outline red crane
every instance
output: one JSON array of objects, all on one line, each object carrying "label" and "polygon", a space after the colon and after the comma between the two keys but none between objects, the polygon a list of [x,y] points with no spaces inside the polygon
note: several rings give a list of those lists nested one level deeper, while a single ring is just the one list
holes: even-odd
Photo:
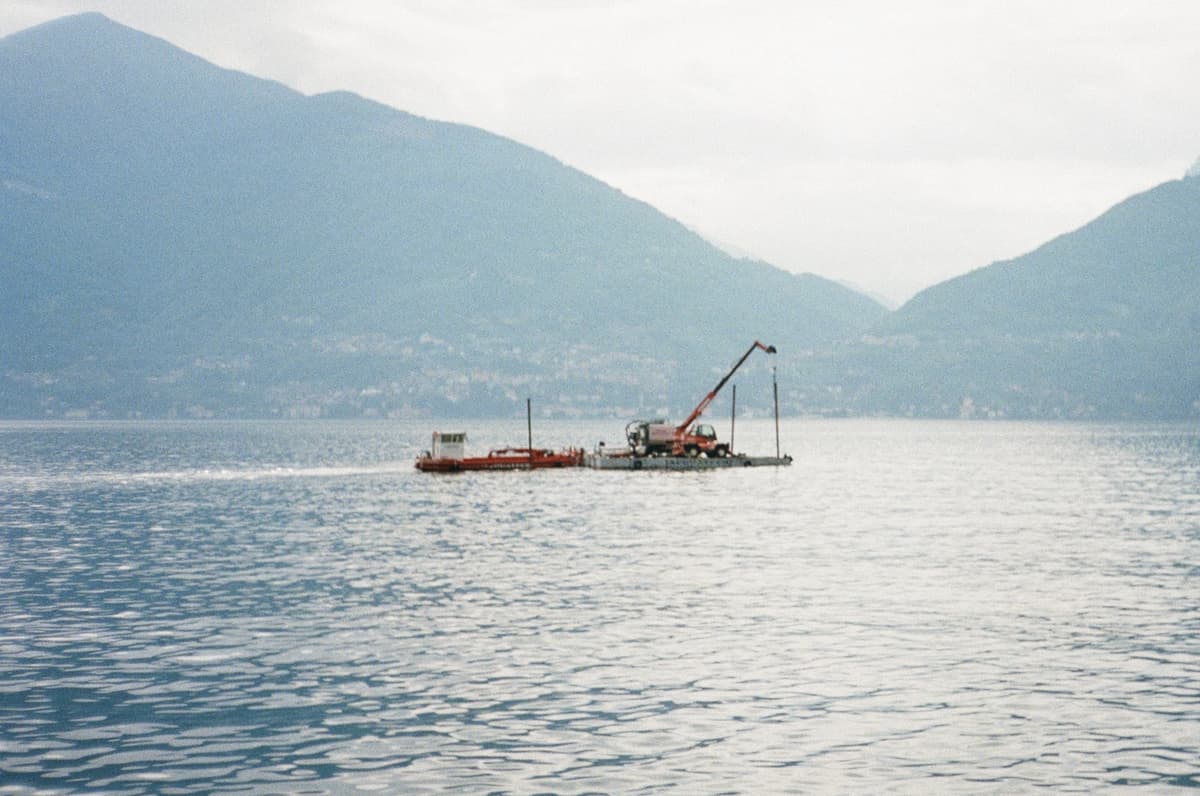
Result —
[{"label": "red crane", "polygon": [[676,429],[677,436],[683,434],[687,429],[703,412],[711,403],[722,388],[756,348],[764,351],[769,354],[777,353],[776,347],[766,345],[756,340],[731,369],[692,411],[689,415]]},{"label": "red crane", "polygon": [[[728,445],[717,443],[715,433],[710,426],[697,427],[695,432],[689,433],[689,428],[702,414],[733,375],[757,348],[769,354],[778,353],[774,346],[766,345],[756,340],[717,384],[697,405],[682,423],[673,428],[660,421],[633,421],[626,427],[626,435],[636,454],[666,453],[668,446],[672,455],[695,454],[702,452],[711,455],[729,455]],[[705,433],[698,433],[702,428]]]}]

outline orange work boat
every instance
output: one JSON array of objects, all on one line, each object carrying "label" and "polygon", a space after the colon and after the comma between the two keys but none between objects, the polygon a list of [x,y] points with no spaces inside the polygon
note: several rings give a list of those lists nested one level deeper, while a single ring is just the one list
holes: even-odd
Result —
[{"label": "orange work boat", "polygon": [[583,449],[570,448],[558,451],[532,448],[506,448],[490,450],[486,456],[470,457],[465,456],[466,433],[462,432],[433,432],[431,451],[424,451],[416,460],[415,467],[423,472],[443,472],[521,470],[573,467],[583,466],[584,453]]}]

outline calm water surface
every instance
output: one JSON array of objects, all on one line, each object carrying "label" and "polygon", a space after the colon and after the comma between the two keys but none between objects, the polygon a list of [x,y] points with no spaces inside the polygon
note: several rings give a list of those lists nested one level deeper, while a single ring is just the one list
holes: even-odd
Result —
[{"label": "calm water surface", "polygon": [[[411,469],[432,426],[401,423],[223,424],[0,424],[0,792],[613,792],[953,792],[1092,791],[1127,785],[1200,786],[1200,430],[1187,426],[933,423],[893,421],[792,421],[782,428],[794,467],[697,473],[598,473],[584,470],[432,476]],[[621,422],[544,424],[537,442],[548,447],[619,439]],[[464,424],[475,450],[524,440],[524,422]],[[746,422],[737,427],[738,449],[774,452],[773,426]]]}]

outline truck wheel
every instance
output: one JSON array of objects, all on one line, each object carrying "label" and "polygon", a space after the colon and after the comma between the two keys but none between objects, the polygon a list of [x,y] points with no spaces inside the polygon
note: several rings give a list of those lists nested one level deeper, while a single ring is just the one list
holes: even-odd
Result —
[{"label": "truck wheel", "polygon": [[684,450],[685,454],[690,458],[694,458],[698,456],[699,452],[699,448],[694,445],[687,445]]}]

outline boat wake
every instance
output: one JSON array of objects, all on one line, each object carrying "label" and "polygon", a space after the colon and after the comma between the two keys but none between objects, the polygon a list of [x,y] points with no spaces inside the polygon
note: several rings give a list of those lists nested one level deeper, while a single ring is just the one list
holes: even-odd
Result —
[{"label": "boat wake", "polygon": [[42,489],[59,487],[176,484],[215,482],[246,482],[297,479],[332,479],[407,474],[412,470],[411,462],[381,462],[375,465],[317,466],[277,466],[246,468],[229,467],[195,468],[135,472],[103,471],[9,475],[0,474],[0,490]]}]

